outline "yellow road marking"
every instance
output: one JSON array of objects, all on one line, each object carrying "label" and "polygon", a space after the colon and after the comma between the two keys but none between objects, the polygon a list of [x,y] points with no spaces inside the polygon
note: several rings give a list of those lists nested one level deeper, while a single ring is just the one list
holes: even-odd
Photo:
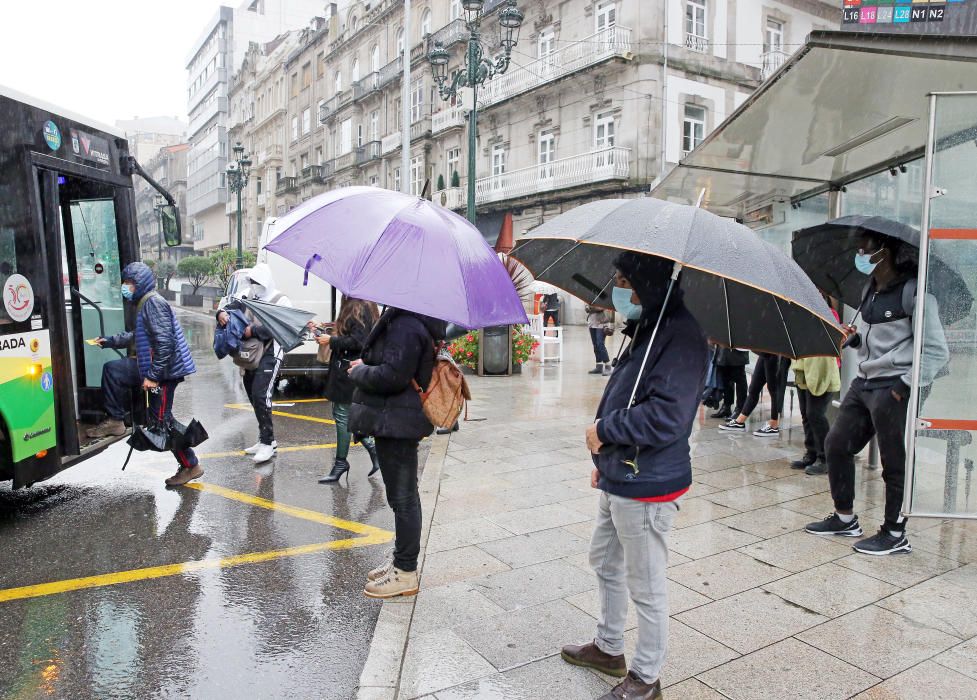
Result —
[{"label": "yellow road marking", "polygon": [[[324,444],[315,444],[284,447],[277,448],[277,453],[283,453],[331,449],[337,447],[336,443],[326,443]],[[242,450],[210,453],[197,453],[198,459],[213,459],[249,456]],[[150,459],[147,463],[154,463],[169,462],[173,460],[171,456]]]},{"label": "yellow road marking", "polygon": [[[334,420],[296,414],[282,411],[272,410],[272,415],[284,417],[330,425],[336,425]],[[225,407],[236,410],[243,410],[248,411],[253,410],[252,404],[226,404]],[[308,403],[314,400],[307,400]],[[297,400],[295,403],[299,403]]]},{"label": "yellow road marking", "polygon": [[342,550],[388,543],[393,539],[394,533],[383,529],[361,523],[336,518],[316,511],[289,505],[208,483],[192,482],[185,486],[206,493],[210,493],[250,505],[275,511],[291,516],[359,534],[359,537],[269,551],[252,553],[130,570],[4,589],[0,589],[0,603],[10,601],[159,578],[271,561],[277,559],[336,550]]}]

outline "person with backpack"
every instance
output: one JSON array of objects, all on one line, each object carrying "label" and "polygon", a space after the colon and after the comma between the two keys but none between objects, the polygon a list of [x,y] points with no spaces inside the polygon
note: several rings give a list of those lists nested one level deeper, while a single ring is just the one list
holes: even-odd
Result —
[{"label": "person with backpack", "polygon": [[[316,341],[321,346],[328,346],[330,350],[326,396],[332,404],[332,411],[337,435],[335,460],[330,473],[318,479],[319,483],[336,483],[351,467],[347,460],[350,447],[349,414],[355,387],[348,373],[351,363],[360,358],[364,345],[380,315],[376,303],[344,296],[333,334],[321,332],[316,335]],[[369,454],[373,465],[367,476],[373,476],[380,468],[375,444],[372,437],[364,436],[361,443]]]},{"label": "person with backpack", "polygon": [[[261,464],[269,461],[276,455],[277,447],[274,432],[272,409],[272,395],[284,355],[284,351],[261,324],[257,323],[249,311],[244,312],[249,324],[243,329],[243,336],[238,353],[234,357],[234,362],[242,368],[243,383],[258,422],[259,434],[258,442],[244,450],[246,454],[251,455],[254,463]],[[249,271],[250,290],[246,294],[247,298],[288,307],[292,306],[290,299],[277,290],[270,266],[260,262]],[[218,323],[225,327],[231,319],[228,312],[222,309],[218,314]]]},{"label": "person with backpack", "polygon": [[[884,522],[876,535],[859,541],[853,547],[859,554],[888,555],[913,550],[906,536],[906,519],[901,513],[905,483],[905,433],[914,357],[914,313],[917,293],[916,266],[912,261],[899,262],[905,244],[897,239],[874,233],[863,236],[854,261],[855,267],[869,278],[858,312],[861,318],[857,325],[846,326],[849,336],[845,345],[856,349],[857,374],[844,398],[837,417],[826,438],[825,448],[829,479],[835,511],[822,521],[808,524],[806,532],[821,536],[861,537],[863,531],[854,509],[856,483],[855,456],[863,450],[873,436],[877,436],[885,486],[885,507]],[[937,376],[948,365],[949,353],[935,298],[927,294],[927,313],[924,319],[919,390],[926,394]]]},{"label": "person with backpack", "polygon": [[596,363],[596,367],[587,374],[609,376],[612,370],[610,358],[606,345],[606,338],[614,334],[613,320],[608,312],[598,307],[587,306],[585,310],[587,314],[587,323],[593,347]]},{"label": "person with backpack", "polygon": [[[162,423],[171,420],[175,390],[179,384],[196,371],[190,349],[181,326],[168,302],[156,292],[156,281],[152,270],[141,261],[126,265],[122,273],[121,293],[125,300],[136,305],[135,329],[106,338],[97,338],[96,342],[101,348],[124,349],[134,345],[135,357],[120,358],[106,363],[102,370],[102,387],[107,418],[86,433],[91,439],[125,435],[124,418],[132,404],[132,391],[139,388],[146,392],[147,414]],[[189,448],[172,450],[179,466],[176,473],[164,481],[167,486],[179,486],[202,476],[204,472],[194,451]]]},{"label": "person with backpack", "polygon": [[372,598],[388,598],[416,594],[419,588],[417,569],[421,532],[421,508],[418,487],[418,449],[420,440],[431,435],[435,427],[425,413],[421,392],[430,388],[435,366],[435,348],[446,336],[446,322],[388,306],[363,344],[362,359],[353,360],[348,371],[354,387],[349,422],[350,431],[357,436],[374,436],[381,474],[385,485],[387,502],[395,514],[395,545],[392,560],[368,573],[364,594]]}]

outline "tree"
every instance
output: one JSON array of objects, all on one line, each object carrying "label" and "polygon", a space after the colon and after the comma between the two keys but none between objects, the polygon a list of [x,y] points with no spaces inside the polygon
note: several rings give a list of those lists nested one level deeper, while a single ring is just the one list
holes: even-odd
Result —
[{"label": "tree", "polygon": [[167,290],[172,279],[177,270],[177,266],[170,260],[161,260],[157,266],[155,271],[157,276],[158,286],[164,290]]},{"label": "tree", "polygon": [[451,186],[454,188],[460,187],[460,179],[459,174],[457,170],[452,172],[451,179]]},{"label": "tree", "polygon": [[[225,248],[214,252],[209,256],[213,266],[213,276],[216,283],[221,290],[226,290],[233,274],[237,268],[237,256],[236,249],[229,248]],[[256,262],[256,254],[251,251],[244,251],[243,256],[244,268],[249,268],[254,266]]]},{"label": "tree", "polygon": [[211,258],[202,256],[192,255],[181,259],[177,266],[177,270],[180,275],[187,278],[189,283],[192,288],[192,294],[196,295],[200,287],[204,286],[211,278],[213,274],[213,267]]},{"label": "tree", "polygon": [[155,270],[156,264],[156,260],[152,259],[145,259],[142,261],[148,268],[149,266],[150,270]]},{"label": "tree", "polygon": [[437,184],[437,188],[439,192],[445,189],[445,182],[443,173],[438,175]]}]

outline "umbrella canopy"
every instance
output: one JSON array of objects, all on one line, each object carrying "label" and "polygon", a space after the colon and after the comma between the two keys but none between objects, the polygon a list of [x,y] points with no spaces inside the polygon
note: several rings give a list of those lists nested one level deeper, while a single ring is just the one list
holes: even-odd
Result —
[{"label": "umbrella canopy", "polygon": [[[854,259],[863,236],[879,234],[900,240],[911,246],[909,260],[918,255],[921,234],[915,228],[883,217],[851,215],[795,232],[792,244],[793,257],[819,288],[855,309],[860,306],[870,278],[854,269]],[[960,320],[969,314],[973,303],[973,297],[962,276],[938,256],[930,254],[927,281],[928,291],[937,298],[941,322],[948,325]]]},{"label": "umbrella canopy", "polygon": [[593,305],[612,308],[613,260],[623,249],[676,261],[683,266],[680,279],[686,304],[709,336],[721,344],[794,357],[839,355],[843,335],[825,301],[803,271],[780,250],[758,238],[750,229],[697,208],[646,198],[598,201],[575,208],[547,222],[518,243],[512,255],[524,263],[538,279],[555,285]]},{"label": "umbrella canopy", "polygon": [[349,187],[332,191],[310,199],[277,221],[282,232],[264,248],[288,259],[352,297],[369,300],[473,328],[528,322],[525,310],[503,264],[475,227],[454,212],[417,197],[374,187]]},{"label": "umbrella canopy", "polygon": [[229,305],[229,309],[238,306],[249,309],[257,321],[268,330],[274,339],[287,353],[302,344],[308,322],[314,318],[315,314],[311,312],[248,298],[232,300]]}]

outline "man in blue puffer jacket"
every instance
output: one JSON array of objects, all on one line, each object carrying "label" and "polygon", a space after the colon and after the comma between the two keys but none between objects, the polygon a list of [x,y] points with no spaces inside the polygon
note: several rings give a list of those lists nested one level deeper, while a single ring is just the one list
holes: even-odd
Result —
[{"label": "man in blue puffer jacket", "polygon": [[[106,363],[103,368],[102,384],[107,418],[86,434],[92,439],[125,435],[126,429],[123,420],[130,406],[132,389],[141,388],[149,394],[148,414],[161,421],[171,419],[174,393],[177,385],[196,370],[184,333],[169,303],[155,291],[156,281],[151,269],[140,261],[127,265],[123,271],[121,293],[126,300],[137,305],[135,329],[107,338],[98,338],[97,343],[104,348],[123,349],[135,345],[135,356]],[[192,449],[172,451],[179,464],[178,473],[166,480],[167,486],[182,485],[204,474]]]}]

